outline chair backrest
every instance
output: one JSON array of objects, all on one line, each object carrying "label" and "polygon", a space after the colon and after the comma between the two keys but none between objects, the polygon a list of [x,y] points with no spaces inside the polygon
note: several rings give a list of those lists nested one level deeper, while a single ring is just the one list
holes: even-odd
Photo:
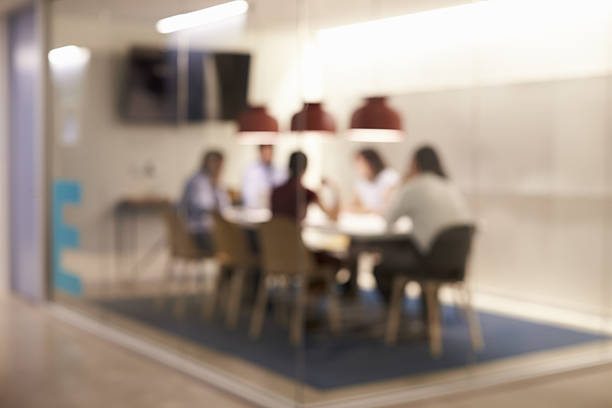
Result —
[{"label": "chair backrest", "polygon": [[213,215],[213,235],[216,254],[222,263],[236,267],[246,268],[252,265],[254,261],[254,257],[250,249],[245,232],[240,226],[229,221],[222,217],[219,213],[215,212]]},{"label": "chair backrest", "polygon": [[193,259],[202,258],[207,255],[198,247],[181,216],[179,214],[177,210],[171,203],[163,207],[162,212],[166,229],[166,233],[171,255],[176,258],[188,258]]},{"label": "chair backrest", "polygon": [[275,216],[269,221],[261,225],[259,229],[262,263],[265,273],[277,275],[295,275],[312,273],[315,269],[315,261],[313,255],[305,246],[302,240],[300,226],[295,220],[288,217],[280,216]]},{"label": "chair backrest", "polygon": [[476,228],[472,225],[458,225],[447,228],[438,233],[429,252],[424,259],[427,270],[427,277],[433,279],[447,281],[463,281],[465,278],[467,264]]}]

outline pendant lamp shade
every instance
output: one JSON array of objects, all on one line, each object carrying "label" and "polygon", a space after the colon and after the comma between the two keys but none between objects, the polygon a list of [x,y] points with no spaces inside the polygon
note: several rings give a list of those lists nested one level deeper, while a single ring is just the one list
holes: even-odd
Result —
[{"label": "pendant lamp shade", "polygon": [[334,133],[336,130],[335,122],[332,116],[324,110],[321,103],[305,103],[300,111],[293,115],[291,122],[291,131],[300,132],[304,131],[309,132],[327,132]]},{"label": "pendant lamp shade", "polygon": [[353,113],[350,124],[349,139],[357,141],[374,142],[400,142],[404,135],[402,128],[401,116],[386,103],[386,97],[377,96],[366,98],[364,105],[359,108]]},{"label": "pendant lamp shade", "polygon": [[239,132],[278,132],[279,129],[277,120],[269,114],[264,106],[253,106],[248,108],[240,114],[238,118]]},{"label": "pendant lamp shade", "polygon": [[269,114],[264,106],[253,106],[249,107],[238,116],[239,137],[241,143],[248,144],[271,144],[274,142],[279,129],[277,120]]}]

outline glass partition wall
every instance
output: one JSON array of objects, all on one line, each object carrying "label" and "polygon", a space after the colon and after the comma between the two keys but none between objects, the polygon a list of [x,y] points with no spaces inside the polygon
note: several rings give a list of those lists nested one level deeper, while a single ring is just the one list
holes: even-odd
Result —
[{"label": "glass partition wall", "polygon": [[[300,399],[302,370],[303,318],[294,313],[294,300],[305,285],[300,275],[299,246],[297,222],[289,225],[296,231],[272,230],[269,240],[260,244],[259,226],[270,218],[270,189],[286,180],[289,155],[301,149],[301,137],[289,133],[291,116],[303,103],[298,91],[297,7],[289,1],[278,4],[234,2],[211,9],[215,2],[201,1],[174,3],[145,1],[104,3],[61,0],[52,3],[52,48],[49,55],[53,93],[54,145],[53,169],[54,207],[54,281],[55,300],[160,348],[154,356],[165,360],[168,352],[198,363],[197,375],[215,379],[214,383],[265,405],[290,406]],[[266,277],[260,265],[268,247],[282,244],[286,251],[280,265],[286,267]],[[294,208],[299,198],[289,190],[279,205]],[[213,19],[201,26],[200,19]],[[198,14],[181,14],[201,10]]]},{"label": "glass partition wall", "polygon": [[53,278],[55,301],[159,347],[156,357],[168,362],[175,353],[187,359],[191,372],[263,406],[385,406],[437,393],[446,381],[466,389],[607,361],[609,349],[610,280],[609,137],[609,31],[612,8],[605,2],[493,1],[259,1],[106,2],[55,0],[51,6],[52,48],[49,53],[53,120]]}]

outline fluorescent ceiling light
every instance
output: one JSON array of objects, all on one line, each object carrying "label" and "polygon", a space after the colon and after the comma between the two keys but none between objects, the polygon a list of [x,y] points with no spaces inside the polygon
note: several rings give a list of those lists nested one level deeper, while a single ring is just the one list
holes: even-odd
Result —
[{"label": "fluorescent ceiling light", "polygon": [[48,58],[51,66],[54,68],[78,68],[88,64],[90,57],[90,53],[89,49],[73,45],[69,45],[50,50],[48,54]]},{"label": "fluorescent ceiling light", "polygon": [[462,13],[469,13],[471,17],[478,17],[471,14],[472,10],[479,10],[488,3],[488,0],[477,0],[465,4],[423,11],[362,22],[324,29],[318,31],[318,36],[326,40],[330,38],[345,36],[349,38],[356,35],[370,35],[373,33],[391,33],[396,34],[398,29],[400,30],[410,28],[410,23],[414,24],[424,17],[445,17],[451,19],[456,19]]},{"label": "fluorescent ceiling light", "polygon": [[163,34],[171,33],[177,31],[196,27],[214,23],[246,13],[249,7],[247,1],[243,0],[236,0],[196,11],[169,17],[159,20],[156,25],[157,31]]}]

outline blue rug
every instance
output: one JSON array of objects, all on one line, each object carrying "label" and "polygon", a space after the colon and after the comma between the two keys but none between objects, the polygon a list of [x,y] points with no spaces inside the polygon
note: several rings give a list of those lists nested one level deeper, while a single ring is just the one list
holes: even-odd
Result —
[{"label": "blue rug", "polygon": [[[460,312],[451,307],[443,307],[443,356],[438,359],[431,358],[426,337],[404,331],[397,345],[390,347],[383,345],[380,335],[374,335],[373,325],[382,328],[382,309],[374,294],[364,293],[357,309],[353,306],[349,314],[358,321],[348,321],[341,335],[334,337],[327,333],[325,323],[308,331],[303,347],[293,347],[288,340],[288,330],[269,316],[265,320],[263,334],[254,342],[247,337],[249,314],[245,309],[238,328],[230,330],[225,327],[221,318],[208,322],[200,317],[201,299],[190,298],[185,319],[179,320],[171,313],[172,299],[162,311],[155,309],[153,298],[135,298],[115,300],[102,300],[95,302],[103,308],[214,350],[232,355],[286,377],[303,382],[312,387],[323,390],[438,372],[469,365],[604,340],[604,336],[487,313],[479,312],[485,346],[478,354],[472,351],[467,323]],[[419,316],[419,302],[406,300],[404,323],[410,323],[410,316]]]}]

